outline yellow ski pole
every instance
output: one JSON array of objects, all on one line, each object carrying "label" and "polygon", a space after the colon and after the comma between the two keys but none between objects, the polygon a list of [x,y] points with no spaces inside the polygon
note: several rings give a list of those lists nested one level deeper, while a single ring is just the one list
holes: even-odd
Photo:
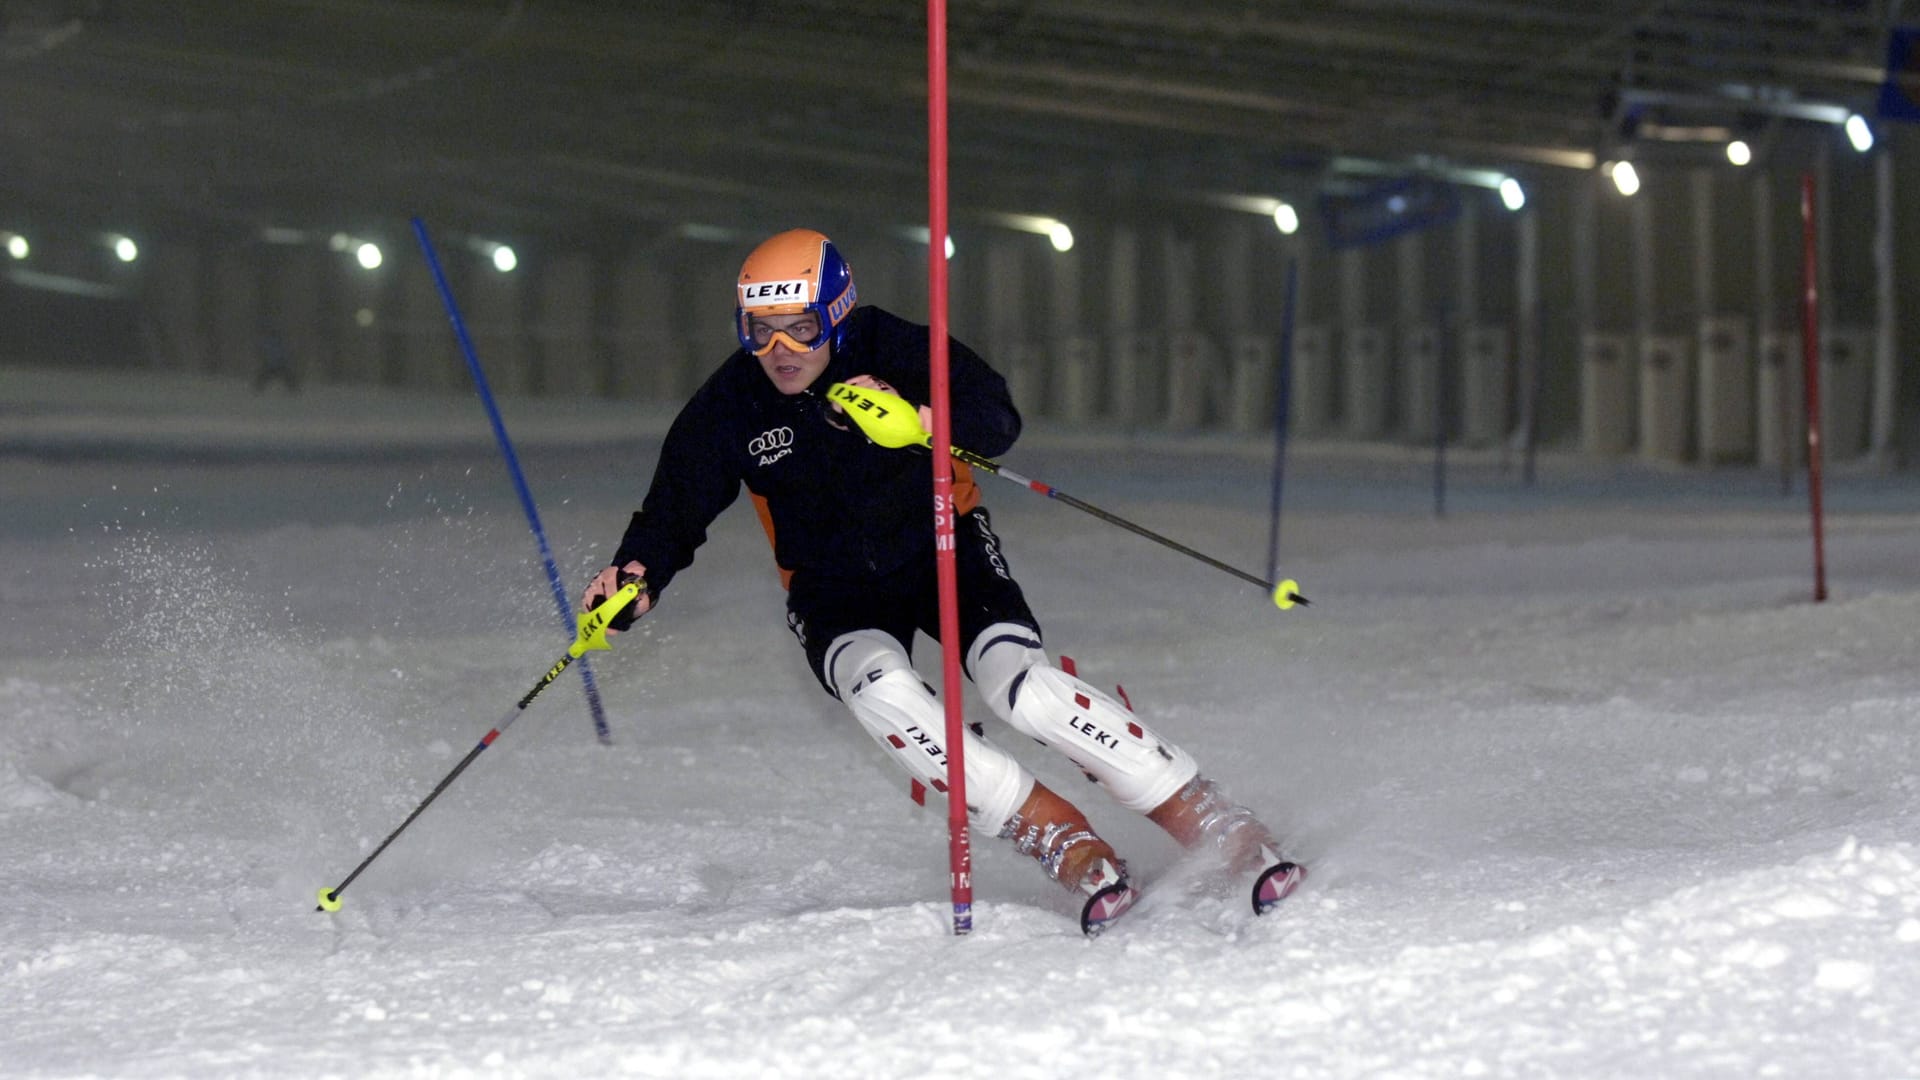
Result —
[{"label": "yellow ski pole", "polygon": [[618,613],[635,600],[645,586],[644,580],[636,579],[628,582],[595,609],[579,614],[576,639],[543,676],[432,790],[398,827],[336,886],[319,890],[317,911],[337,912],[341,909],[340,895],[473,761],[477,756],[501,736],[537,696],[587,651],[611,649],[606,634],[607,625]]},{"label": "yellow ski pole", "polygon": [[[1309,603],[1292,578],[1271,582],[1223,562],[1112,513],[1078,499],[1046,483],[1020,475],[990,459],[954,446],[951,451],[954,458],[1020,485],[1158,543],[1261,588],[1281,611]],[[872,442],[888,448],[927,447],[932,442],[912,405],[896,395],[870,388],[835,382],[828,390],[829,399],[841,406]]]}]

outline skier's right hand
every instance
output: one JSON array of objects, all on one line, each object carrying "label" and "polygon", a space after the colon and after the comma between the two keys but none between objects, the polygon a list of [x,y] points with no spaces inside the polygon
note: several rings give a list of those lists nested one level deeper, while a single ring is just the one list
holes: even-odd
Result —
[{"label": "skier's right hand", "polygon": [[[627,581],[645,578],[646,568],[637,561],[630,561],[623,566],[609,566],[598,573],[585,590],[582,600],[582,609],[590,611],[603,603]],[[625,607],[608,622],[608,633],[616,633],[630,628],[634,621],[645,614],[651,608],[651,592],[643,588],[632,604]]]}]

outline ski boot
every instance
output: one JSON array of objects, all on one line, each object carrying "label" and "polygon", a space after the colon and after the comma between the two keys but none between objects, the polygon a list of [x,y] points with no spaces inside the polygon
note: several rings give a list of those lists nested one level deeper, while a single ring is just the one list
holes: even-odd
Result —
[{"label": "ski boot", "polygon": [[1126,866],[1110,845],[1095,834],[1080,809],[1036,780],[1029,795],[998,835],[1014,842],[1016,850],[1037,860],[1052,878],[1084,899],[1079,921],[1086,936],[1096,936],[1133,905],[1139,894],[1128,882]]},{"label": "ski boot", "polygon": [[1248,808],[1230,800],[1213,781],[1197,776],[1174,795],[1146,815],[1188,850],[1211,850],[1220,857],[1227,873],[1236,877],[1258,870],[1251,895],[1254,913],[1265,914],[1296,889],[1307,874],[1304,868],[1281,857],[1278,843]]}]

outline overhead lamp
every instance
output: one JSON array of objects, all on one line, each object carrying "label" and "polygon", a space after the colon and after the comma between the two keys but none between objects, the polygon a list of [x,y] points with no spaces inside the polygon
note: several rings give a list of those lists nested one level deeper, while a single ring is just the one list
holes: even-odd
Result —
[{"label": "overhead lamp", "polygon": [[1191,200],[1228,210],[1256,214],[1269,219],[1282,234],[1291,235],[1299,230],[1301,219],[1296,209],[1285,200],[1268,195],[1256,195],[1216,192],[1200,192],[1188,196]]},{"label": "overhead lamp", "polygon": [[733,244],[745,238],[745,234],[733,228],[698,222],[683,222],[676,228],[676,234],[681,238],[701,242]]},{"label": "overhead lamp", "polygon": [[1503,204],[1509,211],[1517,211],[1523,208],[1526,202],[1526,196],[1523,187],[1515,178],[1506,177],[1501,180],[1498,189]]},{"label": "overhead lamp", "polygon": [[1743,167],[1751,163],[1753,155],[1750,145],[1743,140],[1736,139],[1729,142],[1726,147],[1726,156],[1733,165]]},{"label": "overhead lamp", "polygon": [[[1006,213],[991,213],[984,215],[988,220],[1004,227],[1046,236],[1056,251],[1065,252],[1071,249],[1073,242],[1071,229],[1063,222],[1050,216]],[[950,236],[948,256],[952,256]]]},{"label": "overhead lamp", "polygon": [[0,232],[0,237],[4,237],[5,248],[9,256],[16,260],[23,260],[27,258],[30,252],[30,246],[26,238],[20,234],[9,232]]},{"label": "overhead lamp", "polygon": [[465,246],[473,253],[491,263],[499,273],[510,273],[518,267],[519,262],[517,252],[510,246],[504,243],[469,234],[464,239]]},{"label": "overhead lamp", "polygon": [[1854,112],[1848,116],[1844,124],[1844,129],[1850,143],[1857,152],[1865,153],[1873,147],[1875,140],[1871,126],[1863,116]]},{"label": "overhead lamp", "polygon": [[[915,242],[922,244],[931,244],[931,230],[925,225],[905,226],[900,231],[901,235]],[[944,252],[946,259],[951,260],[955,253],[955,245],[950,232],[945,239]]]},{"label": "overhead lamp", "polygon": [[356,260],[364,269],[371,270],[378,268],[383,263],[383,254],[378,245],[372,242],[361,242],[355,250]]},{"label": "overhead lamp", "polygon": [[119,260],[124,263],[132,263],[139,257],[139,250],[135,241],[124,235],[117,234],[109,238],[111,249]]},{"label": "overhead lamp", "polygon": [[1640,190],[1641,182],[1636,170],[1630,161],[1621,160],[1614,163],[1610,168],[1609,173],[1620,194],[1624,196],[1632,196]]},{"label": "overhead lamp", "polygon": [[1711,93],[1678,92],[1631,88],[1621,91],[1617,97],[1613,118],[1616,124],[1621,124],[1637,114],[1658,115],[1658,110],[1670,110],[1679,114],[1725,115],[1729,109],[1818,123],[1843,124],[1850,112],[1844,105],[1787,97],[1774,87],[1727,82]]}]

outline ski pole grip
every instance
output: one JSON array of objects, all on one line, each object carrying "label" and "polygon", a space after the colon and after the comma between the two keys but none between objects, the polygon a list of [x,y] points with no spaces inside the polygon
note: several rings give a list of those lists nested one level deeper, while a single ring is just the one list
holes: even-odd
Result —
[{"label": "ski pole grip", "polygon": [[829,401],[840,406],[870,440],[878,445],[892,449],[931,445],[931,437],[920,423],[917,409],[904,399],[890,392],[835,382],[828,390]]},{"label": "ski pole grip", "polygon": [[587,651],[611,649],[606,634],[608,625],[615,616],[635,600],[646,585],[644,579],[634,579],[621,586],[612,596],[590,611],[584,612],[579,616],[577,638],[567,651],[571,657],[578,658]]}]

